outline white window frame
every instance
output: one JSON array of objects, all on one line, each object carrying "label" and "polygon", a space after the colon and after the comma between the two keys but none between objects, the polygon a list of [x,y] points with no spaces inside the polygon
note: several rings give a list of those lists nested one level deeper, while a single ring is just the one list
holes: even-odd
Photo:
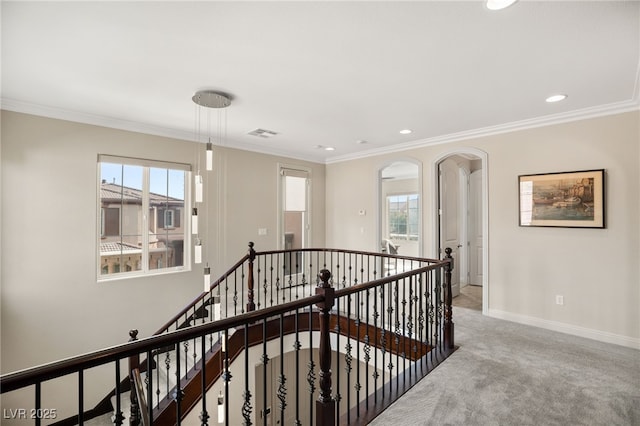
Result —
[{"label": "white window frame", "polygon": [[[419,212],[420,194],[416,192],[404,192],[402,193],[391,193],[386,195],[387,226],[389,236],[392,240],[403,241],[418,241],[420,232],[419,231],[420,222],[419,217]],[[405,197],[407,205],[406,222],[406,230],[405,234],[396,234],[398,233],[391,234],[391,215],[390,202],[392,197]],[[410,198],[416,196],[418,204],[416,208],[418,215],[417,230],[416,234],[411,234],[409,231],[410,228],[409,223]]]},{"label": "white window frame", "polygon": [[[97,281],[101,282],[119,280],[144,276],[161,275],[187,271],[191,271],[191,236],[190,221],[185,219],[183,223],[183,265],[174,267],[153,269],[149,267],[149,238],[150,208],[150,169],[155,168],[185,171],[184,192],[184,211],[190,211],[191,199],[191,188],[192,168],[190,164],[117,156],[102,154],[98,154],[97,169],[97,228],[95,234],[97,238],[96,249],[96,267]],[[100,244],[105,232],[105,214],[101,202],[100,192],[101,186],[101,163],[108,163],[143,167],[142,198],[142,240],[141,269],[128,271],[120,264],[120,272],[102,275],[103,264],[100,249]],[[165,228],[172,228],[175,222],[175,211],[168,208],[165,212]],[[171,217],[171,227],[167,226],[166,218]],[[118,232],[122,232],[121,225]]]},{"label": "white window frame", "polygon": [[164,220],[164,228],[174,228],[174,217],[175,211],[171,209],[166,209],[164,212],[165,215]]}]

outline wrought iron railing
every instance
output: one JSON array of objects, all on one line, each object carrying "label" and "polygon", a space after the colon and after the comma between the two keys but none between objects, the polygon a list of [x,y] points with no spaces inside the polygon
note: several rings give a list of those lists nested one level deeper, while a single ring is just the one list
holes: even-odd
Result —
[{"label": "wrought iron railing", "polygon": [[[3,393],[34,385],[33,409],[35,413],[47,406],[42,383],[70,375],[78,376],[77,424],[82,424],[85,417],[83,398],[85,372],[97,366],[114,364],[115,424],[122,424],[126,417],[134,423],[146,418],[153,424],[175,424],[190,416],[199,417],[202,425],[220,422],[227,425],[244,424],[365,424],[454,350],[450,284],[452,261],[450,255],[442,261],[363,252],[328,249],[313,249],[255,252],[251,243],[249,253],[152,337],[135,340],[124,345],[0,377]],[[133,371],[140,375],[134,389],[145,388],[145,413],[140,413],[135,391],[131,393],[131,409],[124,413],[120,398],[128,389],[128,383],[121,381]],[[121,375],[121,360],[128,359],[127,371]],[[41,424],[42,419],[35,416],[34,424]]]}]

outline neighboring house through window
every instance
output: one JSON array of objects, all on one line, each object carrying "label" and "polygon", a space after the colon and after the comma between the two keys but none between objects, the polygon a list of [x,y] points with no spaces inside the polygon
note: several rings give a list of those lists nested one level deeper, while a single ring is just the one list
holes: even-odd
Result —
[{"label": "neighboring house through window", "polygon": [[188,253],[184,247],[190,247],[188,222],[185,218],[185,206],[189,205],[188,194],[190,170],[191,165],[104,155],[99,155],[99,196],[98,263],[97,268],[99,280],[176,271],[188,269]]}]

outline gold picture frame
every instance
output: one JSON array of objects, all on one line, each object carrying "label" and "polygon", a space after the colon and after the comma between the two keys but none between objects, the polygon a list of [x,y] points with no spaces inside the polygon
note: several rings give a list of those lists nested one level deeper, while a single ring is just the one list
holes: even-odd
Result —
[{"label": "gold picture frame", "polygon": [[519,225],[525,227],[605,228],[605,170],[601,169],[580,171],[523,175],[518,176],[519,194]]}]

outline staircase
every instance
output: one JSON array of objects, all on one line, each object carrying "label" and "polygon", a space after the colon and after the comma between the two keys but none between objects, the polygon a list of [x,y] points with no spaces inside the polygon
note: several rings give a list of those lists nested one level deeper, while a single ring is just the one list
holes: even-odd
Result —
[{"label": "staircase", "polygon": [[[218,412],[224,413],[224,424],[311,424],[313,418],[317,424],[366,424],[454,351],[450,285],[451,258],[442,261],[345,250],[315,249],[255,252],[251,242],[248,254],[150,338],[138,340],[134,333],[131,342],[89,359],[79,357],[62,372],[54,369],[46,374],[57,377],[75,371],[79,374],[91,365],[107,364],[116,360],[128,359],[128,366],[110,400],[113,412],[85,420],[101,410],[80,413],[60,424],[96,423],[112,416],[116,424],[130,421],[131,407],[127,373],[135,370],[140,372],[139,387],[149,406],[140,413],[134,392],[134,423],[148,417],[154,425],[199,422],[201,416],[215,424]],[[43,390],[38,386],[42,371],[35,369],[27,374],[2,376],[2,393],[36,383],[36,401]],[[116,362],[116,377],[120,377],[120,362]],[[284,362],[285,358],[296,366],[292,370]],[[376,271],[387,271],[385,276]]]}]

